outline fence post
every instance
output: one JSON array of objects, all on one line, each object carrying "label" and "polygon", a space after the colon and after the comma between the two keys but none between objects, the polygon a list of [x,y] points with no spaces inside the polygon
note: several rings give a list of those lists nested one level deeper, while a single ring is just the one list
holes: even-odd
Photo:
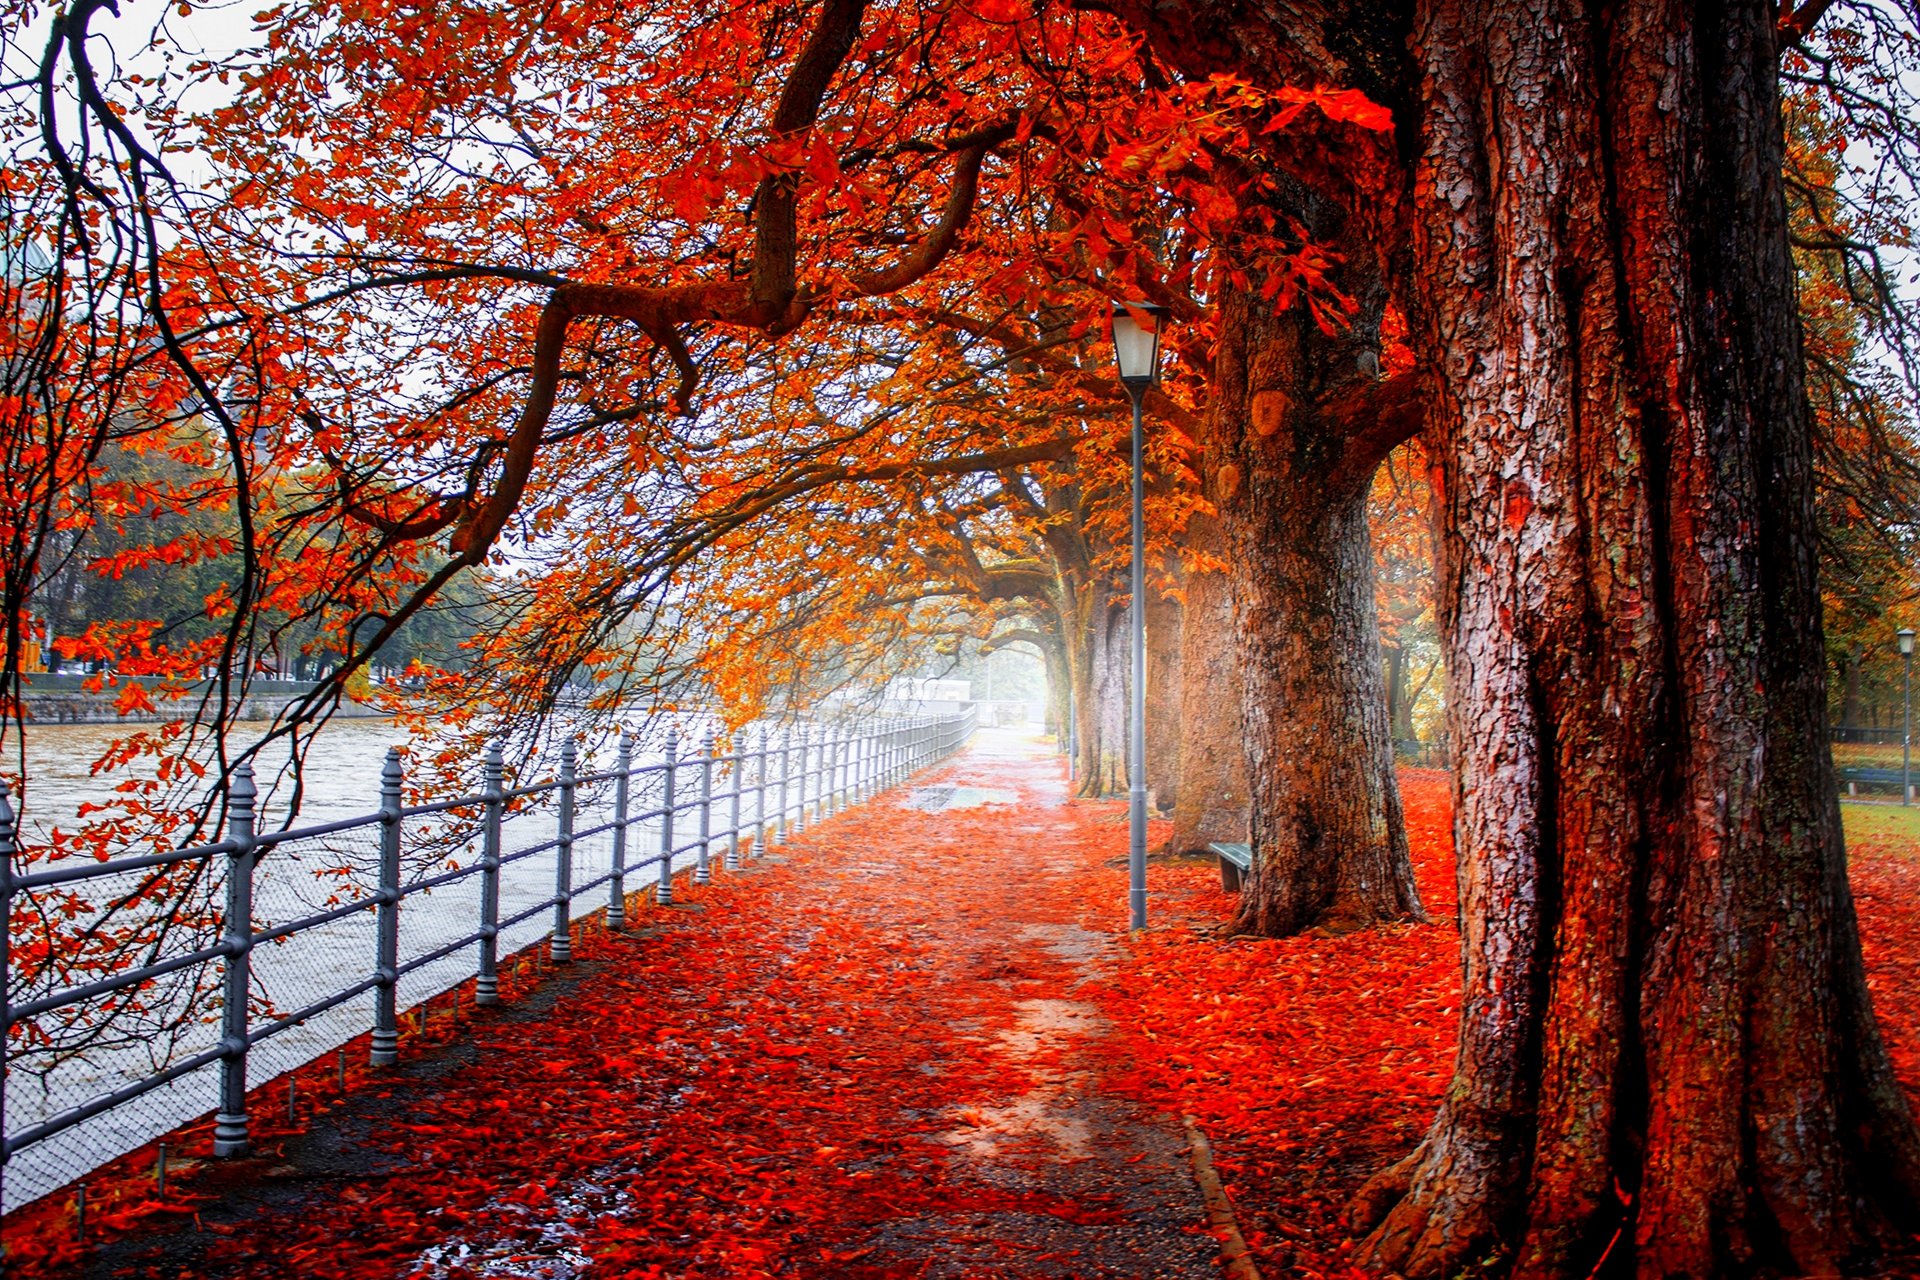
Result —
[{"label": "fence post", "polygon": [[756,778],[757,790],[755,810],[756,828],[750,851],[752,857],[759,858],[765,856],[767,842],[771,832],[771,827],[767,819],[766,808],[769,756],[767,731],[762,727],[756,731],[757,747]]},{"label": "fence post", "polygon": [[809,739],[814,745],[812,765],[813,793],[809,817],[811,825],[817,825],[824,818],[827,791],[830,779],[828,763],[830,731],[820,724],[810,727]]},{"label": "fence post", "polygon": [[369,1061],[373,1067],[397,1063],[398,1030],[397,1013],[399,878],[400,817],[402,772],[398,748],[389,748],[381,774],[381,846],[377,919],[377,954],[374,1028],[372,1032]]},{"label": "fence post", "polygon": [[834,737],[832,727],[820,724],[815,731],[818,744],[816,755],[816,783],[814,807],[814,820],[816,825],[831,815],[833,781]]},{"label": "fence post", "polygon": [[848,805],[847,787],[848,783],[848,758],[849,742],[843,722],[836,726],[833,752],[834,770],[833,813],[842,812]]},{"label": "fence post", "polygon": [[780,751],[781,765],[779,787],[779,809],[777,817],[777,843],[785,844],[789,835],[789,782],[791,771],[791,752],[792,728],[783,728]]},{"label": "fence post", "polygon": [[822,726],[821,769],[821,781],[818,811],[822,820],[832,816],[837,812],[837,791],[839,779],[839,739],[837,730],[833,725]]},{"label": "fence post", "polygon": [[498,1004],[497,949],[500,859],[502,850],[502,822],[504,803],[502,744],[496,739],[488,743],[483,759],[484,816],[481,868],[481,911],[478,970],[475,986],[475,1005],[488,1006]]},{"label": "fence post", "polygon": [[815,809],[816,823],[832,815],[833,793],[835,778],[835,735],[831,726],[823,725],[819,727],[818,778]]},{"label": "fence post", "polygon": [[833,778],[832,762],[833,756],[833,733],[829,726],[821,725],[816,728],[817,741],[815,794],[813,814],[816,825],[830,814],[831,795]]},{"label": "fence post", "polygon": [[[11,912],[14,891],[15,817],[10,800],[10,789],[5,780],[0,778],[0,1050],[10,1043],[11,1016],[9,990],[11,983],[10,950],[9,943]],[[4,1189],[4,1171],[8,1155],[4,1139],[5,1119],[6,1053],[0,1051],[0,1189]]]},{"label": "fence post", "polygon": [[809,759],[809,749],[812,733],[812,725],[801,725],[798,730],[798,787],[791,831],[797,835],[808,828],[809,785],[810,768]]},{"label": "fence post", "polygon": [[612,837],[612,870],[606,920],[609,929],[623,929],[626,922],[624,878],[630,791],[631,743],[624,729],[619,733],[615,765],[615,795]]},{"label": "fence post", "polygon": [[817,786],[816,777],[818,754],[816,743],[817,734],[815,726],[810,723],[801,727],[800,738],[800,778],[799,801],[796,813],[796,831],[806,831],[813,823],[813,804]]},{"label": "fence post", "polygon": [[700,769],[699,842],[693,882],[704,887],[711,882],[710,854],[713,760],[715,749],[715,736],[710,730],[704,738]]},{"label": "fence post", "polygon": [[576,782],[576,748],[570,738],[562,744],[559,784],[560,796],[556,848],[555,900],[549,958],[557,965],[571,962],[571,876]]},{"label": "fence post", "polygon": [[741,865],[740,846],[742,797],[745,757],[744,746],[745,740],[744,733],[734,748],[731,770],[732,784],[730,791],[730,813],[728,847],[725,857],[725,868],[730,872],[738,871]]},{"label": "fence post", "polygon": [[665,906],[673,903],[672,874],[673,841],[678,741],[678,727],[669,730],[666,742],[663,775],[664,790],[662,808],[660,854],[656,894],[656,901]]},{"label": "fence post", "polygon": [[[826,776],[826,755],[827,733],[821,725],[809,724],[805,738],[811,753],[803,759],[803,821],[809,826],[817,825],[821,818]],[[809,782],[811,786],[811,796],[806,795]]]},{"label": "fence post", "polygon": [[222,942],[224,947],[220,1097],[213,1134],[213,1152],[220,1157],[245,1155],[250,1145],[246,1109],[250,956],[252,948],[252,876],[257,855],[254,841],[256,792],[250,763],[243,761],[235,766],[228,788],[227,837],[229,848]]}]

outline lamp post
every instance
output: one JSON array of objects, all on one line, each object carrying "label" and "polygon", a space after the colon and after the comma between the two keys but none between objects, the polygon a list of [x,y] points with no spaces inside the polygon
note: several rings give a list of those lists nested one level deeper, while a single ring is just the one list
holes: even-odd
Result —
[{"label": "lamp post", "polygon": [[1910,760],[1911,734],[1911,667],[1916,632],[1909,628],[1902,628],[1896,633],[1903,662],[1903,728],[1902,749],[1903,765],[1902,806],[1910,804],[1912,790]]},{"label": "lamp post", "polygon": [[1130,395],[1132,410],[1131,465],[1131,589],[1130,621],[1132,669],[1129,734],[1129,872],[1130,928],[1146,928],[1146,861],[1145,676],[1146,670],[1144,604],[1145,589],[1143,493],[1143,403],[1146,390],[1157,381],[1161,340],[1167,314],[1164,308],[1133,302],[1115,305],[1112,315],[1112,332],[1119,378]]}]

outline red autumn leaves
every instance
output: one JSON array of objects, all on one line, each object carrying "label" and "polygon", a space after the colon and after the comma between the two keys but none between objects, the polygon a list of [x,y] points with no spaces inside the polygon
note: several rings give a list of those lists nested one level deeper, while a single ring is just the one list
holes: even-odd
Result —
[{"label": "red autumn leaves", "polygon": [[[1353,1275],[1339,1213],[1363,1178],[1417,1142],[1451,1065],[1458,992],[1447,783],[1428,771],[1402,775],[1423,898],[1441,923],[1280,940],[1227,939],[1231,901],[1203,863],[1155,864],[1154,929],[1124,940],[1124,839],[1116,805],[1060,802],[1053,762],[962,762],[948,780],[1022,795],[1019,803],[924,813],[882,799],[810,833],[786,860],[700,891],[692,908],[644,912],[634,937],[589,937],[586,959],[548,1012],[480,1024],[477,1059],[431,1081],[357,1083],[353,1108],[370,1117],[364,1146],[332,1159],[355,1170],[321,1178],[237,1225],[160,1241],[190,1258],[199,1275],[845,1276],[921,1275],[938,1258],[961,1259],[968,1275],[1125,1275],[1100,1251],[1134,1228],[1118,1194],[1100,1180],[1144,1167],[1166,1154],[1123,1149],[1094,1134],[1087,1149],[1065,1152],[1058,1132],[1008,1119],[1068,1080],[1072,1090],[1139,1107],[1154,1125],[1191,1113],[1211,1140],[1246,1233],[1268,1275]],[[1911,842],[1892,834],[1857,841],[1856,880],[1877,996],[1910,1087],[1915,1084],[1913,943],[1920,865]],[[1108,1024],[1078,1038],[1034,1034],[1028,1012],[1063,1000]],[[1194,1233],[1201,1207],[1180,1168],[1162,1186]],[[177,1275],[182,1254],[146,1253],[132,1273]],[[1064,1243],[1034,1246],[1034,1222]]]}]

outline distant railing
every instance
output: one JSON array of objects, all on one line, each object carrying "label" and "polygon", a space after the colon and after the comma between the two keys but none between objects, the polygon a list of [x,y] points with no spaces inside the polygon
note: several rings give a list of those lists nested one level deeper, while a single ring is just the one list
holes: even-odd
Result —
[{"label": "distant railing", "polygon": [[1426,740],[1416,739],[1394,739],[1394,748],[1398,763],[1424,768],[1445,768],[1449,766],[1447,746],[1443,739]]},{"label": "distant railing", "polygon": [[[296,1069],[369,1030],[371,1065],[393,1064],[398,1056],[402,979],[427,977],[416,1003],[472,980],[475,1004],[497,1004],[502,939],[546,916],[549,926],[518,944],[544,942],[553,963],[570,961],[575,903],[604,886],[606,926],[624,928],[629,879],[650,871],[657,902],[673,902],[675,870],[689,869],[693,885],[708,884],[716,854],[727,871],[809,825],[887,789],[958,750],[975,730],[973,710],[961,714],[756,733],[744,749],[720,755],[710,733],[699,755],[683,756],[672,733],[659,760],[637,765],[624,735],[611,770],[580,774],[574,744],[563,744],[555,780],[509,788],[497,743],[484,755],[482,792],[450,800],[404,806],[402,755],[389,751],[381,775],[378,813],[282,831],[256,832],[256,788],[249,765],[237,766],[230,781],[226,838],[212,844],[96,862],[69,860],[33,872],[15,868],[15,821],[4,782],[0,784],[0,906],[8,922],[0,1012],[8,1054],[0,1076],[0,1164],[8,1208],[34,1199],[214,1109],[213,1152],[231,1157],[249,1149],[248,1063],[273,1045],[270,1076]],[[91,981],[62,985],[47,966],[16,974],[12,923],[18,903],[45,912],[35,894],[83,902],[103,920],[134,914],[152,879],[175,868],[224,879],[224,905],[208,931],[183,930],[180,948]],[[175,1001],[166,1044],[155,1048],[153,1033],[97,1037],[108,1049],[49,1055],[50,1034],[110,1024],[114,1016],[164,1003],[158,984],[177,975],[208,982]],[[297,864],[316,851],[342,876],[320,908],[280,920],[256,901],[256,888],[300,899],[301,875],[257,878],[262,855],[271,850]],[[414,931],[402,933],[402,904],[474,886],[467,926],[447,935],[448,910],[429,910]],[[505,837],[512,820],[545,813],[550,806],[554,834],[511,849]],[[279,1011],[274,987],[316,980],[344,982],[328,991],[302,990],[290,1011]],[[13,1159],[90,1127],[94,1133],[24,1170]],[[529,901],[531,860],[550,856],[552,892]],[[402,836],[415,823],[425,854],[403,878]],[[23,1106],[10,1085],[23,1068],[40,1086],[37,1108]],[[369,994],[371,1018],[354,1024],[346,1005]],[[113,1125],[103,1120],[138,1100],[153,1104]],[[579,856],[589,844],[606,854],[604,865],[581,866]],[[605,806],[604,819],[581,821],[584,801]],[[359,858],[366,836],[377,836],[377,857]],[[647,856],[632,857],[636,834]],[[503,907],[503,887],[518,896]]]},{"label": "distant railing", "polygon": [[1836,744],[1858,744],[1900,746],[1905,731],[1899,726],[1885,727],[1832,726],[1829,732],[1830,742]]}]

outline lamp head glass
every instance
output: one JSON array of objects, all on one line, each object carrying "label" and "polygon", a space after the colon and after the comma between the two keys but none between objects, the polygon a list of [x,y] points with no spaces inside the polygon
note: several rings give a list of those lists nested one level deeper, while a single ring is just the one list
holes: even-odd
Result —
[{"label": "lamp head glass", "polygon": [[1896,633],[1900,652],[1905,656],[1910,656],[1913,652],[1916,633],[1912,628],[1902,628]]},{"label": "lamp head glass", "polygon": [[1112,330],[1117,368],[1121,382],[1131,388],[1150,386],[1157,381],[1161,340],[1168,314],[1165,308],[1142,302],[1126,302],[1113,305]]}]

